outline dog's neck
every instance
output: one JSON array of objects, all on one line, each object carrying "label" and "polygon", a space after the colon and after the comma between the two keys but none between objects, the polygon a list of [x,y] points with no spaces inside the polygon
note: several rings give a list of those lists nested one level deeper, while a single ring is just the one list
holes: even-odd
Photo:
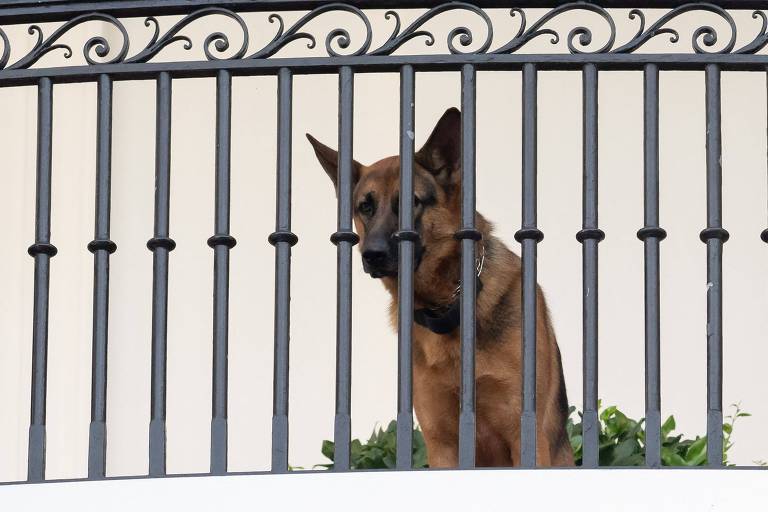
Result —
[{"label": "dog's neck", "polygon": [[[461,265],[461,241],[450,241],[453,245],[452,250],[438,260],[424,261],[416,271],[414,277],[414,308],[416,316],[416,322],[434,332],[442,335],[455,333],[459,323],[459,313]],[[476,244],[475,256],[476,284],[476,292],[479,296],[483,287],[481,276],[489,246],[493,246],[497,242],[491,233],[491,226],[479,216],[478,226],[483,236],[482,240]],[[398,277],[390,277],[382,280],[392,297],[394,312],[397,308],[398,300]]]},{"label": "dog's neck", "polygon": [[[460,242],[456,241],[456,248],[447,256],[442,258],[438,261],[429,261],[428,266],[423,264],[414,274],[414,303],[415,309],[423,308],[438,309],[448,307],[458,299],[460,294],[461,260],[461,253]],[[398,300],[398,277],[383,277],[383,283],[396,303]],[[479,267],[484,258],[485,248],[481,243],[477,243],[475,267]]]}]

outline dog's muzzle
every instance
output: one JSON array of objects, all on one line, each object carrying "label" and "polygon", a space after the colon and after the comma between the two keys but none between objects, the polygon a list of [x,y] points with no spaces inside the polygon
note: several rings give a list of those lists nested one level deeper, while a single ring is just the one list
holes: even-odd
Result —
[{"label": "dog's muzzle", "polygon": [[[398,246],[389,247],[385,250],[370,248],[363,250],[362,255],[364,271],[374,278],[391,277],[396,277],[398,274],[399,263]],[[414,253],[414,270],[419,268],[424,250],[420,243],[417,242]]]},{"label": "dog's muzzle", "polygon": [[397,263],[396,256],[391,254],[389,250],[381,250],[373,248],[369,248],[362,251],[363,266],[366,273],[370,274],[373,278],[392,277],[397,275]]}]

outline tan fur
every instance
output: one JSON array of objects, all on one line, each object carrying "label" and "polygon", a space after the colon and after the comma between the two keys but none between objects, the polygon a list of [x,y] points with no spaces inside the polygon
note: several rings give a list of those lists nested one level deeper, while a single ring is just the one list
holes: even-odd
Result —
[{"label": "tan fur", "polygon": [[[517,466],[520,461],[520,435],[522,354],[521,335],[521,260],[493,235],[492,225],[481,215],[476,214],[476,224],[483,236],[475,251],[486,251],[481,279],[484,286],[477,297],[476,324],[476,466]],[[459,329],[448,335],[439,335],[414,323],[413,338],[413,398],[416,415],[425,437],[430,467],[456,467],[458,463],[458,431],[460,376],[460,350]],[[415,162],[415,189],[417,197],[432,191],[435,196],[433,205],[416,207],[415,215],[419,220],[423,256],[414,276],[414,296],[417,308],[448,304],[459,281],[460,269],[460,244],[452,237],[460,223],[460,172],[444,174],[426,168],[421,162],[438,166],[427,154]],[[558,348],[543,294],[537,290],[537,466],[573,466],[572,452],[565,430],[566,414],[561,396],[562,370]],[[400,165],[399,157],[388,157],[369,166],[354,163],[355,183],[352,205],[358,204],[369,193],[374,194],[381,208],[391,208],[398,198]],[[382,211],[366,225],[358,212],[354,216],[356,230],[364,247],[367,230],[379,229],[382,224],[398,217],[390,211]],[[335,182],[335,153],[310,138],[322,163]],[[397,326],[397,277],[383,277],[382,281],[392,297],[391,318],[393,325]]]}]

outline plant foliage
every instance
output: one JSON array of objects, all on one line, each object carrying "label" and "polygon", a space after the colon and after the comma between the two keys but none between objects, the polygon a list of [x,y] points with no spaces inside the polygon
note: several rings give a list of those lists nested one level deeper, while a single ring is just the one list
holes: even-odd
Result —
[{"label": "plant foliage", "polygon": [[[600,425],[599,442],[599,465],[604,466],[642,466],[645,462],[645,434],[643,426],[644,419],[634,420],[623,413],[615,406],[610,406],[601,410],[599,414]],[[661,427],[661,458],[663,466],[702,466],[707,464],[706,437],[685,438],[683,434],[675,433],[676,425],[674,416],[669,416]],[[581,464],[583,444],[582,431],[582,413],[574,414],[575,408],[571,407],[566,428],[574,454],[574,458],[577,465]],[[723,463],[728,464],[727,453],[733,445],[731,438],[734,424],[738,418],[750,416],[747,412],[742,412],[738,404],[732,404],[733,413],[727,416],[723,426],[724,439],[723,448]]]},{"label": "plant foliage", "polygon": [[[396,465],[396,432],[397,428],[396,421],[392,420],[385,430],[380,427],[375,429],[367,442],[363,443],[358,439],[352,440],[350,447],[350,469],[393,469]],[[427,456],[426,447],[421,430],[417,426],[413,431],[413,468],[427,468]],[[325,439],[322,444],[322,454],[334,462],[334,442]],[[333,468],[333,463],[317,465],[320,467]]]},{"label": "plant foliage", "polygon": [[[600,432],[599,437],[599,465],[604,466],[643,466],[645,462],[645,435],[643,427],[644,419],[635,420],[629,417],[613,405],[599,411]],[[357,439],[352,440],[350,448],[350,469],[393,469],[396,464],[396,421],[391,421],[385,429],[375,428],[370,438],[364,443]],[[662,442],[661,451],[662,465],[667,466],[701,466],[707,464],[706,436],[690,438],[675,432],[676,426],[674,416],[669,416],[661,427]],[[583,444],[582,429],[582,414],[571,406],[566,427],[576,464],[581,465]],[[736,419],[751,415],[740,410],[739,404],[733,404],[731,413],[723,424],[724,441],[723,452],[723,463],[728,464],[727,453],[733,445],[731,438]],[[413,431],[413,469],[428,468],[426,445],[421,431],[417,426]],[[334,453],[334,442],[325,439],[322,444],[322,454],[332,462],[317,466],[333,469]]]}]

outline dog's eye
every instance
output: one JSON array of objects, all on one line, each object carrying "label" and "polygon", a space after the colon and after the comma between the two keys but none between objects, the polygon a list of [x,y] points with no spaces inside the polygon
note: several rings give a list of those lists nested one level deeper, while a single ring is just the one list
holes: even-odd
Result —
[{"label": "dog's eye", "polygon": [[[399,215],[399,198],[395,197],[392,201],[392,210],[395,215]],[[419,207],[422,203],[421,199],[417,195],[413,195],[413,206],[414,210]]]},{"label": "dog's eye", "polygon": [[373,215],[375,210],[375,207],[371,198],[367,197],[358,207],[359,212],[363,215],[369,217]]}]

